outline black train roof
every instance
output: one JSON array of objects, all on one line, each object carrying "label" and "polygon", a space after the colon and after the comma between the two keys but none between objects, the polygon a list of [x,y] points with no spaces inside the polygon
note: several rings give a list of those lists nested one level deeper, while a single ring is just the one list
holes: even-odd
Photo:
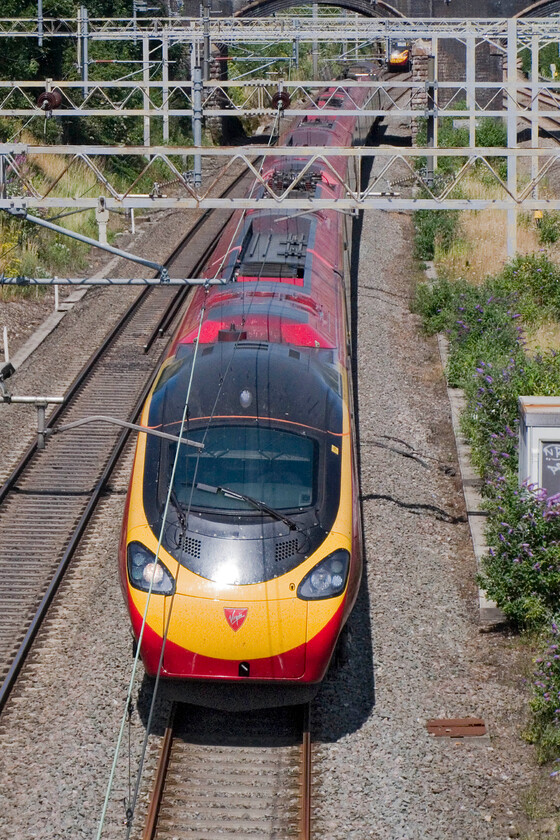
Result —
[{"label": "black train roof", "polygon": [[[334,365],[333,350],[297,348],[284,344],[274,344],[245,341],[232,342],[224,341],[215,344],[199,346],[190,394],[188,416],[190,422],[209,417],[254,418],[265,421],[271,418],[296,423],[337,434],[342,431],[342,401],[339,373]],[[182,418],[196,344],[179,345],[175,359],[165,367],[155,387],[150,407],[148,424],[177,434],[177,424]]]}]

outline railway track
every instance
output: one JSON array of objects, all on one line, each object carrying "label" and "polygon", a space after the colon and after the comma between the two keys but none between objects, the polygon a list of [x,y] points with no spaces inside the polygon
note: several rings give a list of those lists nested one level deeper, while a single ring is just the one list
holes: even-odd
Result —
[{"label": "railway track", "polygon": [[[92,424],[50,439],[45,450],[39,451],[35,444],[31,445],[0,490],[0,681],[0,711],[4,705],[46,612],[130,432],[111,425]],[[120,420],[131,421],[136,418],[155,374],[162,351],[155,341],[171,324],[188,290],[175,287],[159,287],[144,289],[81,372],[65,396],[64,404],[49,418],[49,426],[72,422],[91,415],[108,414]],[[224,221],[224,213],[207,213],[193,226],[182,244],[171,256],[168,265],[173,274],[191,276],[200,270]],[[227,188],[244,192],[244,175]]]},{"label": "railway track", "polygon": [[[560,130],[560,118],[551,117],[551,116],[544,117],[539,113],[538,117],[540,129],[545,131],[547,134],[560,143],[558,133]],[[560,108],[560,98],[549,93],[545,92],[540,92],[538,96],[539,107],[549,111]],[[518,100],[520,104],[527,108],[527,115],[521,115],[520,118],[531,124],[531,113],[530,109],[533,98],[531,90],[528,88],[518,92]]]},{"label": "railway track", "polygon": [[162,746],[142,840],[210,840],[219,837],[241,840],[288,840],[292,838],[307,840],[311,837],[311,750],[308,706],[286,707],[247,712],[227,713],[180,704],[174,707]]}]

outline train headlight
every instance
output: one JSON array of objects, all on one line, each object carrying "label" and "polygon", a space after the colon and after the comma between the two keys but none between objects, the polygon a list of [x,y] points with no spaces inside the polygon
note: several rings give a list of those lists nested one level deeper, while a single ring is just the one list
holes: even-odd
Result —
[{"label": "train headlight", "polygon": [[133,542],[128,545],[127,554],[128,577],[132,586],[143,591],[149,591],[151,584],[153,593],[157,594],[172,595],[175,590],[175,583],[169,571],[160,560],[156,561],[155,555],[140,542]]},{"label": "train headlight", "polygon": [[302,580],[297,591],[298,597],[304,600],[313,600],[331,598],[340,595],[345,589],[348,575],[350,560],[350,555],[348,551],[343,549],[338,549],[319,562]]}]

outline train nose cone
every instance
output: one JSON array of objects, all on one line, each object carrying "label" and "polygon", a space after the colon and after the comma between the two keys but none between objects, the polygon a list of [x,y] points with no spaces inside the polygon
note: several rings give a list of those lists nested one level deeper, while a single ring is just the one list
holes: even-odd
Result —
[{"label": "train nose cone", "polygon": [[295,597],[285,599],[254,601],[224,606],[224,601],[176,594],[173,600],[168,636],[164,654],[164,669],[167,675],[202,678],[240,678],[240,664],[248,665],[248,674],[251,679],[298,679],[304,675],[306,662],[307,603]]}]

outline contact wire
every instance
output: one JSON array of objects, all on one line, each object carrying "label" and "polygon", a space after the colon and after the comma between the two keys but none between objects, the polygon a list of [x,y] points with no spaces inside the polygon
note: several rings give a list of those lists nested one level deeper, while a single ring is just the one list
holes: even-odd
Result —
[{"label": "contact wire", "polygon": [[[148,741],[151,732],[151,728],[160,679],[175,597],[175,592],[171,597],[162,638],[162,644],[145,733],[132,803],[129,807],[133,816],[138,798]],[[184,411],[181,423],[181,432],[179,440],[184,433],[187,416],[188,404],[194,374],[197,350],[200,343],[200,337],[205,307],[202,307],[195,349]],[[180,449],[178,444],[176,452],[170,479],[165,509],[156,558],[157,562],[161,545],[168,507],[174,482]],[[227,369],[222,377],[203,439],[203,444],[209,430],[225,381],[231,368],[231,359]],[[246,215],[243,211],[230,240],[230,247],[233,242]],[[186,522],[188,520],[192,504],[195,479],[193,479],[189,501],[185,515]],[[128,826],[126,840],[129,840],[132,829],[132,819]],[[195,477],[197,473],[200,455],[196,454]],[[251,188],[250,194],[252,194],[257,184],[256,178]],[[223,266],[221,265],[215,276],[219,274]],[[235,341],[234,352],[239,342]]]},{"label": "contact wire", "polygon": [[[131,700],[140,657],[141,645],[147,621],[147,614],[153,589],[154,581],[167,518],[176,467],[178,460],[188,407],[199,344],[198,339],[196,343],[184,407],[182,423],[178,439],[177,448],[164,510],[154,565],[145,607],[130,679],[124,713],[122,718],[107,786],[106,792],[96,836],[97,840],[101,840],[118,760],[127,720],[129,704]],[[143,768],[149,730],[147,725],[140,765],[139,777]],[[198,337],[200,337],[206,304],[201,309],[198,330]],[[134,802],[136,800],[140,781],[136,782]],[[151,723],[154,699],[152,701],[149,723]],[[127,839],[130,835],[130,827],[127,832]],[[158,667],[158,680],[160,669]]]},{"label": "contact wire", "polygon": [[[173,609],[175,592],[171,597],[162,638],[162,644],[145,733],[132,803],[130,807],[132,814],[134,813],[139,793],[144,763],[158,691],[165,650]],[[187,416],[188,403],[194,374],[197,351],[200,343],[200,338],[205,308],[204,306],[201,311],[201,315],[187,392],[187,398],[181,423],[181,431],[179,440],[184,433]],[[168,507],[174,482],[180,449],[178,444],[169,483],[166,508],[165,508],[156,558],[156,563],[159,556],[159,550],[161,545]],[[220,395],[231,366],[231,360],[227,369],[222,377],[202,442],[204,443],[216,409]],[[200,457],[197,453],[195,469],[188,506],[185,512],[185,520],[188,521],[192,504],[192,499],[194,487]],[[243,212],[230,241],[231,246],[245,217]],[[132,829],[132,821],[128,826],[126,840],[129,840]],[[255,179],[251,189],[251,194],[257,183]],[[221,265],[215,276],[221,271]]]},{"label": "contact wire", "polygon": [[[140,657],[141,644],[147,621],[147,614],[152,593],[155,575],[164,533],[178,458],[180,449],[180,443],[184,433],[189,401],[200,342],[200,338],[206,307],[206,300],[201,310],[195,347],[176,452],[169,484],[152,575],[148,592],[130,680],[124,713],[121,722],[97,833],[96,840],[101,840],[103,831],[127,719],[129,704],[130,705]],[[172,595],[162,642],[162,647],[146,729],[134,793],[133,803],[130,809],[132,813],[126,837],[129,840],[136,802],[138,797],[142,774],[158,688],[164,652],[174,599]],[[244,210],[232,235],[232,243],[247,214]],[[213,409],[213,414],[230,365],[220,385]],[[279,120],[279,113],[275,119],[272,135]],[[217,278],[223,264],[225,257],[215,274]],[[186,516],[191,511],[192,493]],[[250,192],[251,195],[257,184],[256,178]],[[211,421],[209,417],[208,430]]]}]

